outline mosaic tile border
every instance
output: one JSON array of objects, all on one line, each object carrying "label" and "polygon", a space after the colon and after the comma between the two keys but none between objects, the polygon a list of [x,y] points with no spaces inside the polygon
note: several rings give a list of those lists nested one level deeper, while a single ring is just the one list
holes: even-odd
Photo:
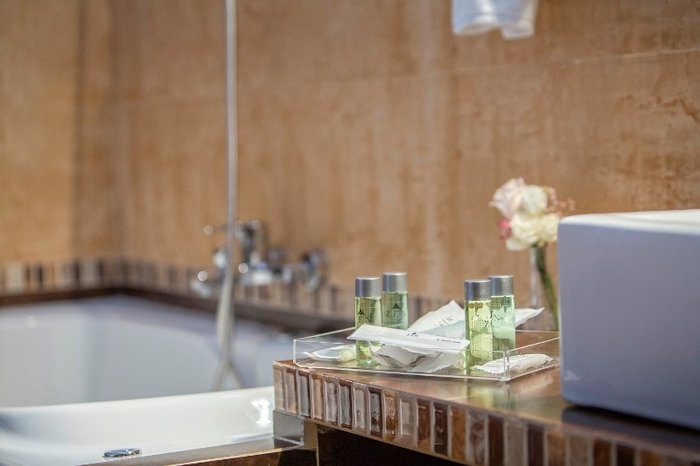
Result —
[{"label": "mosaic tile border", "polygon": [[30,294],[51,291],[63,291],[91,289],[108,286],[113,286],[122,282],[122,261],[113,259],[97,258],[81,259],[50,262],[13,262],[0,264],[0,295]]},{"label": "mosaic tile border", "polygon": [[124,285],[130,276],[137,267],[122,259],[94,258],[47,262],[23,263],[19,262],[7,263],[0,265],[0,295],[37,294],[43,292],[82,290]]},{"label": "mosaic tile border", "polygon": [[445,400],[436,400],[345,379],[337,373],[298,368],[290,362],[278,362],[273,365],[275,392],[275,409],[317,423],[464,464],[491,466],[510,465],[555,466],[560,465],[643,466],[648,465],[671,466],[697,466],[700,456],[661,445],[633,444],[622,442],[599,431],[542,424],[503,414],[474,409]]},{"label": "mosaic tile border", "polygon": [[[11,262],[0,264],[0,297],[8,296],[37,295],[53,292],[95,290],[110,288],[127,288],[165,293],[170,295],[197,298],[202,298],[190,288],[190,282],[195,278],[198,271],[206,268],[169,264],[164,264],[121,257],[101,257],[48,262]],[[325,286],[314,292],[307,292],[297,284],[280,284],[239,287],[233,289],[237,302],[278,310],[286,313],[354,322],[354,295],[352,289],[345,289],[332,285]],[[421,315],[444,304],[450,300],[411,296],[409,306],[413,320]]]}]

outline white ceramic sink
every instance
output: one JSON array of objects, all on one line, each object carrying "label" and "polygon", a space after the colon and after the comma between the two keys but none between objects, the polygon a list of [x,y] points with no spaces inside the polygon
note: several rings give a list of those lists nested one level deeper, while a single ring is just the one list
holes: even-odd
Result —
[{"label": "white ceramic sink", "polygon": [[273,387],[257,388],[189,395],[118,401],[31,407],[0,408],[0,465],[44,465],[59,466],[102,461],[104,451],[126,448],[140,448],[142,456],[232,443],[272,436]]},{"label": "white ceramic sink", "polygon": [[559,228],[558,252],[561,299],[562,390],[565,398],[579,404],[625,412],[700,429],[700,281],[700,210],[583,215],[564,218]]}]

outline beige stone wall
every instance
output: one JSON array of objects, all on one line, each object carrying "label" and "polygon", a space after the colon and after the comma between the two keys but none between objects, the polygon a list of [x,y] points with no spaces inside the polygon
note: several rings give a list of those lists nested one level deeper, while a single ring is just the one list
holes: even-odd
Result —
[{"label": "beige stone wall", "polygon": [[[700,11],[692,0],[653,1],[541,0],[534,38],[507,42],[497,33],[459,38],[450,34],[449,1],[417,0],[238,0],[238,40],[239,114],[240,120],[239,217],[266,219],[272,242],[286,246],[292,259],[307,248],[323,246],[330,252],[333,283],[351,288],[353,276],[400,268],[409,272],[411,290],[431,295],[461,296],[463,279],[495,272],[515,272],[519,294],[525,293],[526,254],[507,252],[497,237],[498,212],[486,206],[495,188],[512,176],[556,187],[561,196],[575,199],[578,213],[700,207]],[[0,0],[0,262],[108,254],[194,266],[209,264],[209,252],[221,238],[203,238],[200,226],[225,219],[224,30],[222,1],[161,0],[45,2]]]},{"label": "beige stone wall", "polygon": [[61,260],[78,257],[110,255],[114,250],[113,214],[115,197],[112,181],[109,105],[111,81],[111,51],[110,14],[107,2],[52,1],[25,1],[1,0],[0,5],[0,262]]},{"label": "beige stone wall", "polygon": [[431,294],[461,296],[463,278],[498,272],[516,272],[520,294],[525,292],[527,254],[507,252],[497,237],[498,212],[486,206],[495,188],[512,176],[523,176],[529,182],[555,186],[561,196],[575,199],[578,213],[700,207],[700,11],[692,1],[541,1],[534,38],[507,42],[497,33],[473,37],[451,36],[448,1],[390,1],[288,2],[251,0],[240,2],[241,215],[269,219],[273,239],[298,251],[313,245],[324,245],[331,251],[334,281],[351,287],[352,276],[390,269],[409,270],[412,289]]},{"label": "beige stone wall", "polygon": [[225,70],[224,13],[223,2],[216,0],[178,0],[174,1],[113,1],[115,38],[114,61],[115,123],[113,127],[122,212],[120,220],[119,251],[130,258],[197,266],[210,265],[210,252],[223,238],[206,238],[201,231],[204,225],[226,222]]}]

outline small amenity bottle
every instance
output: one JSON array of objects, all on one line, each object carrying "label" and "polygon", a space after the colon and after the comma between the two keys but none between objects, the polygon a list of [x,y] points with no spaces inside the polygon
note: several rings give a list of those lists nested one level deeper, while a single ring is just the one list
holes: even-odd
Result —
[{"label": "small amenity bottle", "polygon": [[493,340],[493,333],[491,309],[491,284],[490,280],[477,279],[475,280],[466,280],[464,284],[465,292],[465,304],[467,335],[470,342],[468,349],[468,367],[475,365],[480,365],[493,359],[492,354],[494,349]]},{"label": "small amenity bottle", "polygon": [[[355,327],[358,328],[364,324],[381,325],[381,282],[379,277],[357,277],[355,280]],[[356,361],[358,366],[373,366],[374,362],[372,357],[370,341],[356,341]]]},{"label": "small amenity bottle", "polygon": [[388,272],[383,274],[382,311],[382,326],[397,329],[407,329],[408,325],[408,306],[407,283],[407,274],[404,272]]},{"label": "small amenity bottle", "polygon": [[513,275],[493,275],[489,277],[491,284],[491,305],[492,321],[494,340],[494,350],[505,351],[516,349],[515,328],[515,315]]}]

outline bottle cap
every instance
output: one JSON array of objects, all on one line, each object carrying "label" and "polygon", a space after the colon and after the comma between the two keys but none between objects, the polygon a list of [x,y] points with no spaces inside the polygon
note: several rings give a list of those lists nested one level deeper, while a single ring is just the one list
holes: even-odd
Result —
[{"label": "bottle cap", "polygon": [[510,296],[514,294],[514,283],[512,275],[491,275],[489,277],[491,284],[491,296]]},{"label": "bottle cap", "polygon": [[403,293],[407,292],[407,274],[404,272],[387,272],[383,274],[383,291],[388,292],[398,292]]},{"label": "bottle cap", "polygon": [[381,282],[379,277],[357,277],[355,280],[355,297],[381,297]]},{"label": "bottle cap", "polygon": [[468,301],[485,301],[490,300],[491,292],[491,281],[482,279],[472,279],[470,280],[465,280],[464,284],[465,294],[465,299]]}]

